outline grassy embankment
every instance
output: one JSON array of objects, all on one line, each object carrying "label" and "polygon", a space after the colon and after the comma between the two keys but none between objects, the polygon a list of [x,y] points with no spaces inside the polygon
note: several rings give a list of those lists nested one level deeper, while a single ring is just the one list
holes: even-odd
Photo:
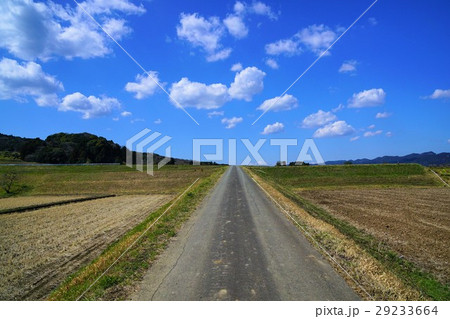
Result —
[{"label": "grassy embankment", "polygon": [[[407,187],[411,188],[418,187],[439,187],[443,184],[425,168],[419,165],[359,165],[292,167],[253,167],[249,170],[273,187],[287,199],[293,202],[316,219],[326,222],[334,227],[381,263],[387,269],[393,273],[406,285],[418,291],[425,299],[444,300],[450,300],[450,293],[448,287],[434,278],[431,274],[407,260],[391,249],[385,242],[363,230],[356,227],[351,223],[335,216],[325,209],[302,197],[299,193],[303,190],[316,190],[372,188]],[[327,235],[320,232],[312,232],[315,239],[326,247],[327,243]],[[354,266],[351,262],[347,263],[344,256],[342,261],[350,267]],[[394,291],[393,296],[397,295]]]}]

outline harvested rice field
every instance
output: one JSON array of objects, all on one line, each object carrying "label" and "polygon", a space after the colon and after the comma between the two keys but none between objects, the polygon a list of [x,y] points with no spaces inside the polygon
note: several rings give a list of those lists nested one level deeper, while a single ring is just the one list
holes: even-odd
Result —
[{"label": "harvested rice field", "polygon": [[325,209],[334,215],[369,233],[386,243],[395,251],[424,270],[433,274],[442,283],[448,285],[450,281],[450,250],[449,246],[450,240],[450,188],[439,187],[431,188],[388,188],[378,189],[370,188],[331,190],[309,190],[296,192],[302,197]]},{"label": "harvested rice field", "polygon": [[[153,211],[169,201],[173,197],[169,195],[126,195],[58,206],[21,213],[0,215],[0,300],[39,300],[44,298],[69,275],[94,259],[109,245],[131,228],[140,222]],[[46,197],[52,201],[54,197]],[[6,200],[7,205],[13,205]]]}]

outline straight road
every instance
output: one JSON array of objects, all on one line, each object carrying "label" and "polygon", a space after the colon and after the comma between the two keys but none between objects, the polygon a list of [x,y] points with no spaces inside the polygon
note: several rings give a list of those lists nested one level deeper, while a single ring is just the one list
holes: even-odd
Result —
[{"label": "straight road", "polygon": [[149,269],[133,299],[138,300],[358,300],[359,298],[346,283],[311,245],[304,236],[282,213],[255,183],[238,167],[230,167],[202,205],[185,225],[177,237],[154,265]]}]

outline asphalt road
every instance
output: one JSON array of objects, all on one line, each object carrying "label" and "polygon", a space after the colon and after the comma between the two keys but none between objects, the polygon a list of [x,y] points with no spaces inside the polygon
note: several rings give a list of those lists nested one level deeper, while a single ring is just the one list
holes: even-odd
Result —
[{"label": "asphalt road", "polygon": [[358,300],[359,298],[321,255],[311,245],[304,236],[279,210],[257,185],[238,167],[230,167],[203,204],[185,225],[176,238],[153,266],[149,269],[133,299],[138,300]]}]

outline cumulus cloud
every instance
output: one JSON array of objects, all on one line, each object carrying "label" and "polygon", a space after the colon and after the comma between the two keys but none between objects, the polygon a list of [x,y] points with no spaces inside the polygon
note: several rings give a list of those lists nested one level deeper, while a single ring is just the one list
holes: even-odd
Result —
[{"label": "cumulus cloud", "polygon": [[232,99],[251,101],[253,96],[263,90],[263,79],[266,74],[255,67],[249,67],[236,74],[234,81],[229,88],[224,84],[218,83],[209,85],[198,82],[191,82],[188,78],[184,77],[178,83],[173,83],[169,91],[171,98],[178,102],[184,107],[194,107],[198,109],[214,109],[219,108]]},{"label": "cumulus cloud", "polygon": [[332,30],[328,27],[322,24],[320,25],[312,25],[305,28],[298,32],[295,37],[297,37],[301,43],[305,46],[311,51],[319,55],[323,53],[333,42],[337,37],[336,32]]},{"label": "cumulus cloud", "polygon": [[270,43],[265,46],[265,50],[267,54],[272,55],[281,55],[292,56],[298,54],[302,52],[301,48],[299,47],[299,43],[291,39],[284,39],[271,43]]},{"label": "cumulus cloud", "polygon": [[273,20],[277,20],[278,18],[278,14],[274,12],[273,11],[270,6],[267,5],[262,2],[258,1],[254,2],[253,2],[249,9],[250,12],[255,14],[267,16],[269,19]]},{"label": "cumulus cloud", "polygon": [[132,115],[132,113],[127,111],[123,111],[122,113],[121,111],[121,116],[124,117],[128,117]]},{"label": "cumulus cloud", "polygon": [[337,38],[337,33],[327,26],[323,25],[316,25],[314,24],[302,29],[289,39],[282,39],[272,43],[267,44],[265,47],[266,53],[270,55],[281,55],[292,56],[300,53],[305,50],[310,51],[318,55],[322,54]]},{"label": "cumulus cloud", "polygon": [[[196,13],[190,14],[186,14],[182,13],[180,17],[180,24],[176,27],[178,37],[187,41],[195,47],[199,47],[203,49],[214,62],[220,58],[224,59],[228,56],[231,51],[229,51],[227,56],[221,48],[220,40],[224,32],[224,28],[218,17],[211,17],[207,19]],[[222,51],[222,54],[217,54]]]},{"label": "cumulus cloud", "polygon": [[235,63],[237,64],[233,64],[230,70],[234,72],[237,72],[242,70],[243,68],[242,64],[240,63]]},{"label": "cumulus cloud", "polygon": [[392,132],[388,131],[388,133],[387,131],[385,135],[388,137],[392,137],[393,133],[392,135]]},{"label": "cumulus cloud", "polygon": [[197,13],[188,14],[184,13],[181,14],[179,24],[177,27],[177,34],[179,38],[187,41],[195,47],[201,48],[206,54],[206,58],[208,62],[223,60],[229,57],[232,51],[232,48],[224,48],[221,42],[224,37],[228,34],[237,39],[242,39],[248,36],[249,29],[245,22],[245,18],[250,14],[263,15],[273,20],[277,18],[277,14],[272,11],[271,7],[261,2],[257,1],[249,5],[244,2],[237,1],[234,6],[234,12],[229,14],[222,20],[215,16],[206,18],[201,16]]},{"label": "cumulus cloud", "polygon": [[383,131],[382,130],[379,130],[375,131],[368,131],[364,133],[364,137],[371,137],[382,134]]},{"label": "cumulus cloud", "polygon": [[278,69],[279,67],[279,66],[276,60],[275,60],[271,58],[267,59],[266,58],[265,64],[271,68],[274,69]]},{"label": "cumulus cloud", "polygon": [[208,118],[219,117],[217,116],[222,116],[224,115],[224,111],[213,111],[208,113]]},{"label": "cumulus cloud", "polygon": [[277,97],[270,99],[264,101],[257,109],[265,112],[269,110],[277,112],[277,111],[281,111],[290,110],[295,108],[298,107],[298,100],[294,96],[287,94],[281,97],[282,98]]},{"label": "cumulus cloud", "polygon": [[336,115],[331,112],[325,112],[321,110],[318,111],[318,112],[311,114],[304,118],[302,122],[302,127],[305,128],[312,128],[322,126],[337,119]]},{"label": "cumulus cloud", "polygon": [[342,73],[355,73],[357,69],[356,67],[358,63],[356,60],[350,60],[344,62],[339,69],[339,72]]},{"label": "cumulus cloud", "polygon": [[188,78],[184,77],[178,83],[173,83],[170,89],[170,96],[184,107],[194,107],[198,109],[214,109],[219,108],[231,99],[228,93],[228,88],[222,84],[214,84],[208,85],[198,82],[191,82]]},{"label": "cumulus cloud", "polygon": [[383,89],[379,88],[380,89],[375,89],[365,90],[358,93],[353,94],[352,98],[349,99],[348,104],[348,108],[360,108],[377,106],[381,105],[385,103],[386,94]]},{"label": "cumulus cloud", "polygon": [[372,125],[370,125],[369,124],[368,129],[374,129],[376,127],[373,123]]},{"label": "cumulus cloud", "polygon": [[128,82],[125,87],[126,92],[135,93],[135,99],[143,99],[154,94],[159,88],[157,82],[160,83],[160,81],[158,77],[158,73],[154,71],[148,71],[150,76],[138,74],[135,79],[136,82]]},{"label": "cumulus cloud", "polygon": [[232,49],[228,48],[227,48],[211,54],[205,59],[209,62],[214,62],[226,59],[227,58],[228,58],[232,51]]},{"label": "cumulus cloud", "polygon": [[162,120],[158,118],[158,119],[154,121],[155,122],[153,123],[158,125],[162,123]]},{"label": "cumulus cloud", "polygon": [[224,118],[220,121],[224,124],[225,124],[225,128],[228,129],[234,128],[237,124],[242,122],[243,120],[243,118],[241,117],[233,117],[231,118]]},{"label": "cumulus cloud", "polygon": [[230,86],[228,91],[230,96],[234,99],[249,101],[251,101],[253,96],[261,92],[264,87],[263,80],[266,74],[266,73],[262,71],[255,67],[248,67],[236,74],[234,81]]},{"label": "cumulus cloud", "polygon": [[[45,61],[51,58],[61,56],[67,59],[101,57],[111,52],[108,38],[86,15],[78,6],[62,5],[52,2],[35,2],[31,0],[16,1],[9,0],[0,2],[0,42],[0,46],[16,57],[26,60],[40,59]],[[89,0],[79,4],[89,12],[104,23],[104,27],[119,38],[131,32],[130,28],[125,25],[125,20],[116,19],[112,16],[118,13],[135,14],[142,14],[146,10],[141,6],[137,6],[126,0],[105,1],[101,0]]]},{"label": "cumulus cloud", "polygon": [[335,137],[340,136],[344,136],[352,134],[355,132],[354,128],[350,125],[348,124],[344,121],[337,121],[332,123],[328,124],[321,128],[317,129],[313,135],[314,138]]},{"label": "cumulus cloud", "polygon": [[100,97],[91,96],[87,97],[79,92],[77,92],[69,95],[67,95],[63,98],[58,110],[63,111],[72,111],[82,113],[84,119],[88,119],[96,117],[110,114],[113,110],[121,107],[120,103],[117,99],[113,98],[105,97]]},{"label": "cumulus cloud", "polygon": [[375,117],[377,118],[375,119],[381,119],[390,117],[393,114],[386,112],[380,112],[378,113],[377,113]]},{"label": "cumulus cloud", "polygon": [[450,89],[444,90],[440,89],[436,89],[428,98],[433,99],[446,99],[450,98]]},{"label": "cumulus cloud", "polygon": [[377,19],[373,17],[372,17],[368,18],[369,25],[370,23],[372,26],[376,26],[378,23]]},{"label": "cumulus cloud", "polygon": [[275,122],[277,123],[267,125],[261,133],[261,134],[266,135],[270,134],[279,133],[284,131],[284,124],[279,122]]},{"label": "cumulus cloud", "polygon": [[361,136],[356,136],[349,139],[351,140],[349,141],[353,142],[361,138],[359,137]]},{"label": "cumulus cloud", "polygon": [[123,19],[119,19],[111,18],[106,21],[103,25],[103,29],[117,41],[121,40],[124,36],[130,34],[132,31],[132,29],[126,25],[126,21]]},{"label": "cumulus cloud", "polygon": [[40,65],[34,62],[26,62],[19,64],[16,60],[4,58],[0,61],[0,100],[14,99],[20,101],[25,101],[28,96],[32,97],[39,106],[55,106],[59,104],[57,93],[64,90],[62,83],[55,78],[55,77],[45,73]]},{"label": "cumulus cloud", "polygon": [[236,38],[239,39],[245,38],[248,34],[248,29],[241,17],[236,15],[231,15],[222,21],[231,35]]}]

